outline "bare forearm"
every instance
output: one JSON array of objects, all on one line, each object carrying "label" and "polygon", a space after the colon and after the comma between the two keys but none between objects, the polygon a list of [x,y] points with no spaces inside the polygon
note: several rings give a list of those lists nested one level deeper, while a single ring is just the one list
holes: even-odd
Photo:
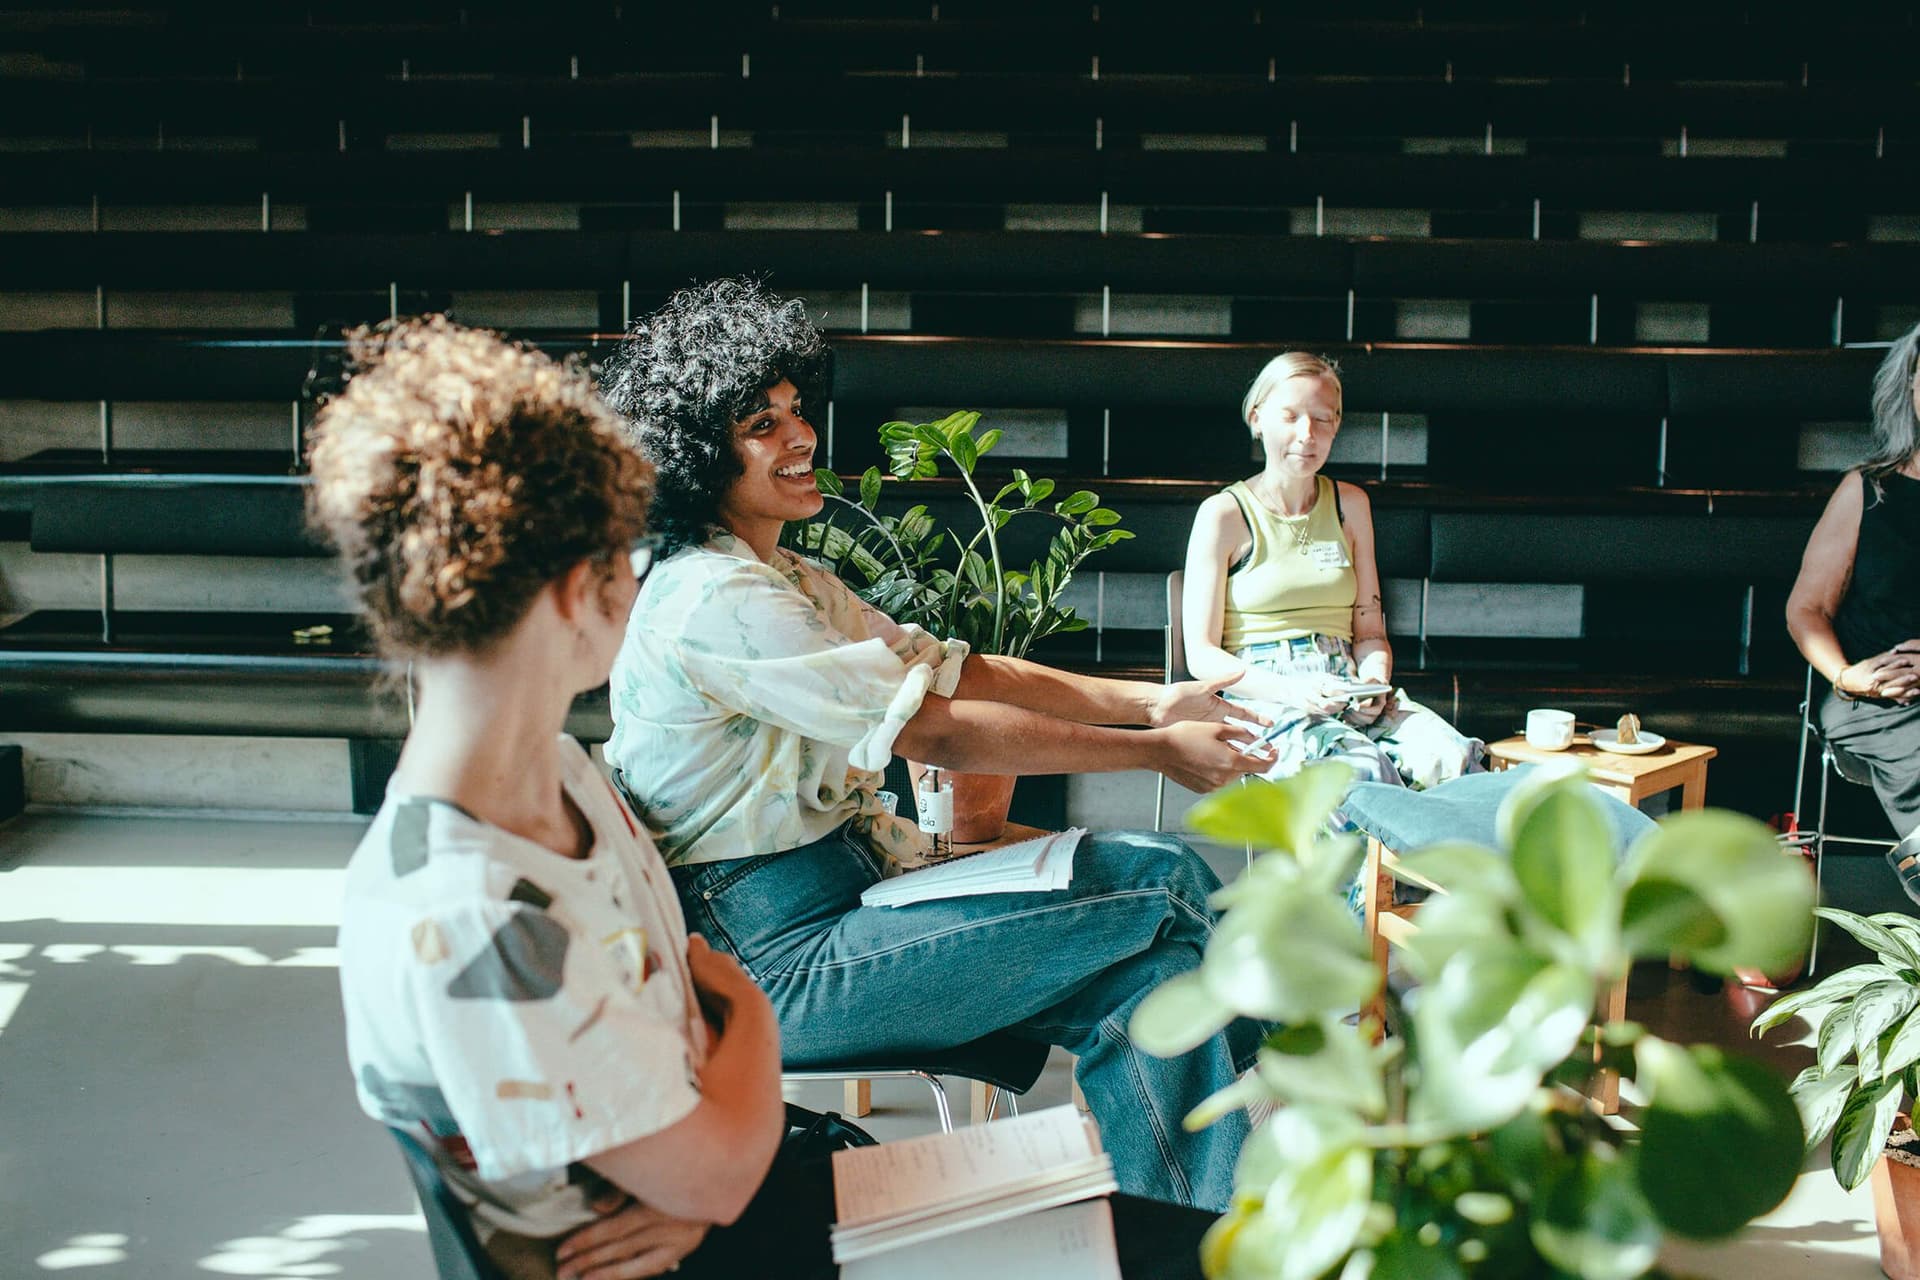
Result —
[{"label": "bare forearm", "polygon": [[1114,771],[1160,767],[1160,731],[1124,729],[1083,723],[1006,702],[958,697],[951,699],[929,696],[896,741],[896,751],[913,759],[967,771],[1019,775]]},{"label": "bare forearm", "polygon": [[1357,671],[1361,679],[1383,683],[1391,683],[1393,668],[1393,656],[1390,644],[1384,636],[1356,638],[1353,648]]},{"label": "bare forearm", "polygon": [[1803,657],[1830,683],[1836,682],[1840,673],[1849,663],[1833,627],[1831,617],[1818,610],[1804,607],[1796,608],[1790,606],[1787,613],[1787,625],[1789,633]]},{"label": "bare forearm", "polygon": [[1158,687],[1138,682],[1080,675],[1017,658],[978,654],[968,656],[953,698],[999,702],[1086,725],[1136,725],[1148,723],[1149,704]]},{"label": "bare forearm", "polygon": [[617,1186],[649,1206],[678,1218],[726,1224],[736,1220],[764,1179],[786,1128],[779,1078],[778,1028],[769,1006],[763,1001],[738,1004],[700,1074],[702,1098],[691,1113],[668,1129],[602,1154],[587,1162]]}]

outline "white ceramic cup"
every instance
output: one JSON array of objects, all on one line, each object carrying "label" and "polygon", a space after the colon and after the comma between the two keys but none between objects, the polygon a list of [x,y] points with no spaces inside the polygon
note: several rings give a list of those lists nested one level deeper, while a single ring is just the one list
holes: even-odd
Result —
[{"label": "white ceramic cup", "polygon": [[1565,749],[1571,745],[1574,734],[1574,715],[1566,711],[1551,709],[1533,709],[1527,714],[1525,736],[1529,745],[1542,750],[1556,751]]}]

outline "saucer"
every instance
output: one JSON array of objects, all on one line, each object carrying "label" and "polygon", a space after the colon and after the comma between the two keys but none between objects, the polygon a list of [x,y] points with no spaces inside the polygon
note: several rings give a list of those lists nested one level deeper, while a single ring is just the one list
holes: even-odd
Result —
[{"label": "saucer", "polygon": [[1666,740],[1663,736],[1643,730],[1638,734],[1638,741],[1631,743],[1619,743],[1617,730],[1609,728],[1593,730],[1589,736],[1593,746],[1601,750],[1626,755],[1638,755],[1647,754],[1660,750],[1666,746]]}]

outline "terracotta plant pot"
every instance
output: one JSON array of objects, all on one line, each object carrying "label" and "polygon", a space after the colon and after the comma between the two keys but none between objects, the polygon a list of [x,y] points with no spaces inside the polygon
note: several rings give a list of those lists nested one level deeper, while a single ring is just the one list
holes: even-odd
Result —
[{"label": "terracotta plant pot", "polygon": [[[1015,778],[1011,775],[977,774],[943,769],[941,779],[953,787],[954,821],[950,839],[957,845],[997,839],[1005,829]],[[926,766],[916,761],[908,760],[908,770],[917,803]]]},{"label": "terracotta plant pot", "polygon": [[952,838],[955,843],[970,843],[996,839],[1004,832],[1016,778],[1011,775],[948,773],[954,787],[954,823]]},{"label": "terracotta plant pot", "polygon": [[1920,1134],[1915,1133],[1907,1116],[1898,1117],[1885,1152],[1875,1165],[1870,1178],[1876,1214],[1882,1271],[1892,1280],[1920,1280]]}]

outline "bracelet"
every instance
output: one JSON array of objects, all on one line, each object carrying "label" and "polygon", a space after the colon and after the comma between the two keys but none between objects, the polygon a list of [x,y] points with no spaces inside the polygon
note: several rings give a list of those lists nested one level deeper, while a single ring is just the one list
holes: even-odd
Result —
[{"label": "bracelet", "polygon": [[1831,683],[1832,690],[1836,697],[1846,702],[1856,702],[1860,696],[1844,690],[1842,683],[1845,673],[1855,664],[1847,663],[1839,670]]}]

